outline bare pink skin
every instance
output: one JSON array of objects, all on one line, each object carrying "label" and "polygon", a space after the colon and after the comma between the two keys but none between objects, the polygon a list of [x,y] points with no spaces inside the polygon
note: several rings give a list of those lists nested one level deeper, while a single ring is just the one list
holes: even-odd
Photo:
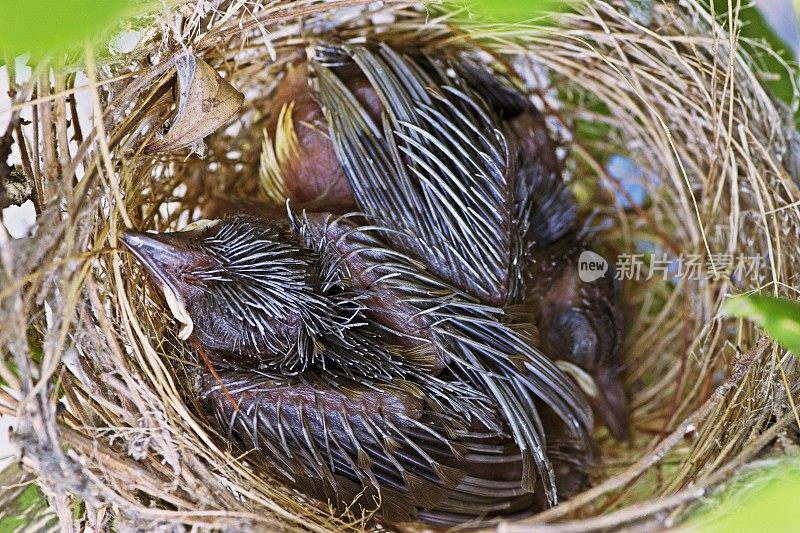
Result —
[{"label": "bare pink skin", "polygon": [[[308,63],[302,62],[290,69],[278,86],[271,103],[271,112],[266,125],[267,132],[274,140],[279,114],[284,105],[294,102],[292,118],[299,145],[299,155],[287,162],[282,169],[288,195],[295,205],[310,209],[342,213],[356,208],[355,197],[335,153],[333,145],[328,135],[328,126],[321,107],[314,97],[308,74]],[[356,98],[377,120],[384,107],[362,73],[353,68],[342,67],[341,78]]]}]

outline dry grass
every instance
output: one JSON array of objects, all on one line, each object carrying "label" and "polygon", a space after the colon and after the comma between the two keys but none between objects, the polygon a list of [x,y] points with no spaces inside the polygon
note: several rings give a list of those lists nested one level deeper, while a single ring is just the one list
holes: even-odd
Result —
[{"label": "dry grass", "polygon": [[[260,195],[258,172],[264,118],[276,77],[319,28],[348,37],[379,30],[395,41],[456,44],[466,39],[444,18],[395,1],[377,9],[396,17],[386,28],[362,0],[273,2],[256,12],[250,3],[236,1],[179,3],[159,14],[139,51],[98,68],[91,53],[85,57],[89,86],[96,121],[90,132],[76,129],[73,74],[37,71],[29,84],[17,88],[15,113],[31,107],[34,121],[13,132],[27,174],[34,177],[39,218],[35,237],[11,242],[0,225],[0,340],[4,357],[0,374],[11,390],[0,398],[4,410],[20,417],[14,438],[22,448],[25,467],[36,473],[63,525],[69,526],[78,501],[85,503],[81,518],[102,529],[113,524],[117,529],[193,526],[239,529],[324,531],[361,528],[363,521],[338,519],[250,469],[205,427],[191,398],[192,355],[173,336],[155,298],[128,257],[117,250],[117,234],[126,227],[168,229],[198,217],[218,197]],[[613,223],[603,239],[619,253],[638,253],[646,241],[659,255],[761,256],[765,265],[756,276],[664,280],[659,276],[625,285],[629,327],[625,376],[634,406],[634,440],[624,447],[598,432],[604,452],[594,489],[523,524],[501,524],[505,532],[564,520],[557,530],[574,531],[627,525],[665,525],[780,438],[796,440],[794,403],[799,368],[792,357],[764,339],[754,326],[717,316],[726,295],[755,290],[796,297],[800,274],[798,164],[800,142],[784,110],[765,93],[758,79],[757,53],[736,37],[736,17],[724,28],[695,0],[677,4],[658,4],[649,29],[630,20],[621,2],[596,2],[560,19],[558,27],[464,27],[467,34],[498,52],[552,103],[551,120],[574,126],[567,167],[577,190],[588,191],[591,205]],[[210,136],[205,159],[181,153],[148,157],[141,152],[170,114],[171,64],[190,45],[246,96],[244,109],[231,126]],[[603,171],[609,153],[626,153],[657,179],[642,178],[650,199],[644,208],[624,210],[609,192],[622,186]]]}]

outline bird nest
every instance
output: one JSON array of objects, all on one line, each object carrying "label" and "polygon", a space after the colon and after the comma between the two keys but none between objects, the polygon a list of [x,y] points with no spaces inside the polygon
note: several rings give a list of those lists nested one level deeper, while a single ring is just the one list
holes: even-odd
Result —
[{"label": "bird nest", "polygon": [[[15,241],[0,232],[0,299],[4,411],[19,417],[14,434],[26,471],[33,474],[60,520],[122,529],[193,526],[236,529],[329,531],[367,527],[366,516],[338,516],[254,470],[205,424],[193,394],[193,368],[201,365],[176,337],[159,300],[131,260],[118,249],[118,233],[125,228],[169,230],[208,215],[220,198],[268,199],[263,184],[264,124],[278,79],[314,38],[358,39],[369,34],[416,46],[480,45],[515,71],[533,91],[561,145],[569,184],[585,211],[607,222],[601,236],[625,281],[626,329],[624,380],[632,405],[632,438],[627,444],[614,441],[603,428],[595,431],[602,453],[591,488],[559,506],[518,523],[503,523],[505,530],[570,520],[577,530],[672,523],[752,460],[795,438],[797,363],[752,324],[719,316],[720,305],[728,295],[757,290],[790,296],[800,274],[799,145],[790,113],[761,86],[757,48],[737,38],[735,13],[720,22],[699,0],[655,4],[648,23],[629,15],[624,1],[581,3],[573,13],[556,16],[554,25],[484,26],[439,6],[345,0],[326,3],[299,0],[267,3],[257,9],[245,2],[179,2],[167,12],[141,19],[142,41],[134,51],[109,57],[86,55],[87,95],[96,120],[89,127],[77,117],[74,93],[77,67],[42,71],[17,89],[14,114],[32,112],[32,121],[13,128],[24,171],[31,179],[38,218],[33,236]],[[245,97],[236,114],[208,119],[215,130],[203,141],[190,128],[165,151],[153,149],[188,87],[174,75],[188,59],[206,62]]]}]

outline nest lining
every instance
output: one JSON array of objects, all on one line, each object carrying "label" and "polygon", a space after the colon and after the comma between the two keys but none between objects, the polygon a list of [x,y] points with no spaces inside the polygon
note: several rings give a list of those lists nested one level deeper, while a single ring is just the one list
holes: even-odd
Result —
[{"label": "nest lining", "polygon": [[[474,39],[497,54],[540,94],[554,124],[568,125],[572,133],[565,143],[571,187],[587,196],[586,206],[613,222],[602,241],[619,254],[640,253],[644,242],[655,255],[759,255],[766,264],[755,276],[626,281],[625,381],[632,399],[634,440],[622,447],[598,429],[602,458],[592,490],[507,530],[568,518],[584,529],[677,521],[688,507],[774,443],[776,436],[796,440],[786,429],[796,422],[797,363],[749,323],[720,318],[716,312],[726,295],[756,290],[791,296],[798,281],[799,192],[793,169],[797,136],[784,109],[765,92],[758,79],[757,55],[693,0],[656,6],[649,28],[630,19],[623,2],[582,4],[576,13],[560,16],[556,26],[507,28],[455,22],[450,16],[402,3],[371,4],[354,0],[326,5],[303,0],[271,3],[251,14],[242,2],[180,4],[154,22],[145,47],[96,74],[90,63],[89,78],[121,76],[121,81],[102,85],[93,96],[105,120],[77,136],[66,89],[75,78],[56,72],[54,87],[37,79],[39,95],[53,93],[53,98],[35,102],[36,122],[23,128],[39,198],[36,234],[28,240],[0,242],[0,307],[9,320],[0,337],[20,376],[3,367],[3,376],[13,391],[3,403],[21,419],[15,437],[23,449],[23,462],[36,476],[62,520],[77,518],[100,527],[137,528],[192,526],[323,531],[364,528],[366,516],[337,517],[251,469],[202,424],[190,390],[197,362],[174,335],[161,304],[127,256],[112,251],[122,228],[175,229],[202,216],[218,197],[264,198],[258,171],[270,95],[284,70],[319,32],[345,40],[376,33],[400,43],[459,46]],[[231,124],[206,139],[207,153],[202,159],[182,151],[166,155],[144,155],[141,148],[156,136],[172,110],[170,60],[188,43],[246,97],[244,107]],[[611,153],[626,153],[643,169],[640,186],[647,190],[647,204],[625,210],[614,193],[625,188],[603,165]],[[179,28],[184,42],[178,44],[166,21]]]}]

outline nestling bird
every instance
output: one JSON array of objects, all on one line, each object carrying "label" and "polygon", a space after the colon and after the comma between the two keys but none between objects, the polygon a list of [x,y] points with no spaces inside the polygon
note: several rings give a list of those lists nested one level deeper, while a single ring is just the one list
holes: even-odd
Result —
[{"label": "nestling bird", "polygon": [[[356,205],[363,213],[343,216],[290,212],[286,222],[238,216],[184,232],[163,234],[125,233],[123,240],[162,291],[173,315],[184,325],[180,333],[208,357],[220,377],[207,373],[201,394],[217,428],[277,474],[308,493],[343,507],[353,502],[392,521],[422,520],[439,525],[532,512],[552,505],[581,487],[593,455],[591,410],[582,391],[553,360],[568,358],[591,374],[607,363],[592,346],[601,346],[613,362],[619,347],[598,324],[620,324],[614,306],[613,286],[587,291],[554,268],[546,279],[528,268],[551,259],[560,247],[574,244],[575,211],[537,111],[503,77],[468,59],[409,54],[375,43],[364,45],[325,45],[305,65],[312,88],[286,103],[272,135],[295,144],[275,146],[274,180],[309,208],[343,211]],[[543,355],[531,328],[512,322],[504,308],[526,302],[537,310],[539,324],[549,326]],[[294,109],[317,122],[324,116],[328,134],[293,123]],[[540,295],[543,278],[556,287]],[[316,162],[300,166],[292,157]],[[584,315],[605,312],[599,320]],[[600,342],[584,342],[592,334]]]},{"label": "nestling bird", "polygon": [[619,357],[623,336],[621,282],[615,278],[613,266],[601,277],[593,281],[583,281],[579,275],[579,259],[582,252],[593,251],[589,238],[575,231],[550,244],[534,250],[532,254],[537,264],[526,286],[526,301],[533,304],[540,338],[540,347],[544,352],[569,364],[560,366],[574,377],[586,394],[597,418],[603,422],[617,439],[625,440],[629,439],[629,415],[627,398],[619,377],[622,367]]},{"label": "nestling bird", "polygon": [[[267,148],[273,155],[262,169],[268,191],[276,193],[274,197],[280,204],[287,197],[295,206],[311,210],[345,213],[355,206],[355,198],[328,136],[328,127],[322,109],[311,91],[307,63],[301,63],[290,68],[273,96],[271,104],[273,111],[268,118],[265,129],[268,140]],[[366,79],[353,64],[336,68],[354,98],[367,110],[374,119],[379,120],[383,106]]]},{"label": "nestling bird", "polygon": [[[591,240],[579,231],[576,203],[563,181],[555,147],[541,113],[509,80],[468,57],[442,59],[418,54],[400,56],[384,46],[385,64],[378,55],[362,49],[345,58],[340,47],[317,48],[317,57],[294,66],[277,89],[267,130],[282,158],[276,162],[271,185],[285,193],[300,208],[338,212],[361,210],[396,232],[387,239],[404,250],[409,246],[396,236],[438,227],[426,219],[448,216],[457,232],[445,237],[470,247],[474,230],[486,232],[478,238],[496,238],[493,276],[482,280],[446,256],[446,246],[434,246],[442,255],[434,257],[424,251],[414,254],[439,275],[486,303],[504,307],[521,303],[534,312],[545,352],[554,359],[571,362],[570,370],[587,372],[594,384],[578,376],[598,416],[618,439],[626,439],[629,429],[627,400],[619,378],[622,337],[621,284],[614,280],[613,268],[598,280],[583,283],[578,276],[578,257],[583,250],[592,250]],[[499,192],[508,198],[491,213],[495,220],[479,220],[446,210],[447,204],[429,193],[424,175],[439,172],[448,192],[458,193],[456,187],[471,187],[468,193],[485,199]],[[433,86],[470,95],[475,107],[462,106],[473,122],[457,131],[448,115],[436,115],[422,95]],[[488,156],[496,158],[494,185],[465,179],[474,163],[469,160]],[[491,135],[470,130],[490,124],[503,139],[492,147]],[[410,75],[385,76],[403,62],[419,72]],[[482,142],[469,151],[458,144]],[[417,88],[403,78],[419,76]],[[438,235],[431,235],[426,244],[437,244]],[[431,147],[439,150],[438,159],[432,159]],[[385,109],[388,121],[383,125],[380,116]],[[469,204],[453,201],[456,210]],[[398,145],[399,155],[385,148]]]},{"label": "nestling bird", "polygon": [[[574,471],[576,477],[591,456],[589,408],[572,382],[525,338],[501,321],[502,312],[481,303],[422,270],[417,261],[379,242],[373,229],[321,214],[295,219],[288,228],[263,219],[236,216],[199,229],[167,234],[125,233],[122,240],[161,289],[175,317],[184,324],[181,336],[202,347],[219,372],[220,380],[207,373],[201,393],[221,432],[247,449],[259,450],[250,460],[268,463],[272,470],[306,492],[344,507],[354,502],[366,510],[375,509],[388,521],[424,520],[436,524],[454,524],[477,518],[523,513],[555,504],[561,484],[570,484],[574,475],[555,476],[554,472]],[[402,338],[414,340],[412,346],[392,342]],[[558,440],[549,444],[546,433]]]}]

